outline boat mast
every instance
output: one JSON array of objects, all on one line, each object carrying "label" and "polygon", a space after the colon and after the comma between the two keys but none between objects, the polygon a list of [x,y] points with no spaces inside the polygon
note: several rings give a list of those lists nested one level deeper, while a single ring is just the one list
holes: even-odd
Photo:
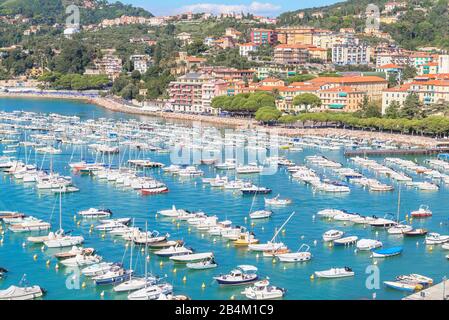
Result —
[{"label": "boat mast", "polygon": [[62,230],[62,184],[60,188],[59,199],[59,230]]},{"label": "boat mast", "polygon": [[296,212],[292,212],[291,214],[283,224],[275,233],[273,237],[270,241],[271,242],[273,242],[279,233],[289,221],[293,216],[295,213]]},{"label": "boat mast", "polygon": [[400,208],[401,196],[401,185],[399,184],[398,198],[397,213],[397,222],[399,223]]},{"label": "boat mast", "polygon": [[[131,271],[133,266],[132,261],[133,253],[134,241],[131,242],[130,258],[130,269]],[[132,225],[134,228],[134,217],[133,219]],[[130,275],[130,281],[132,278],[132,272]]]},{"label": "boat mast", "polygon": [[147,258],[148,242],[148,223],[146,220],[145,225],[145,238],[146,236],[145,245],[145,258],[144,256],[145,262],[145,288],[147,288],[147,282],[148,284],[147,277],[147,268],[148,262]]}]

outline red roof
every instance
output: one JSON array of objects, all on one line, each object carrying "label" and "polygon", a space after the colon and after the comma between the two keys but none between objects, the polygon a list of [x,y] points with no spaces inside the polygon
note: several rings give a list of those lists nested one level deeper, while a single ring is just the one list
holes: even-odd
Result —
[{"label": "red roof", "polygon": [[342,77],[320,77],[307,81],[309,82],[317,84],[318,83],[338,83],[342,84],[359,83],[369,83],[367,82],[375,83],[379,82],[386,83],[389,81],[377,76],[354,76],[352,77],[344,76]]},{"label": "red roof", "polygon": [[378,69],[401,69],[404,68],[395,64],[387,64],[385,65],[379,66]]}]

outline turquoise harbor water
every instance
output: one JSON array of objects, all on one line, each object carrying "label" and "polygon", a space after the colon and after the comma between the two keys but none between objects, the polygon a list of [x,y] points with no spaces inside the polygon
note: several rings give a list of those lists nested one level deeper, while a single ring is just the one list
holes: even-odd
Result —
[{"label": "turquoise harbor water", "polygon": [[[378,299],[401,299],[405,294],[384,287],[381,283],[379,289],[370,290],[366,286],[366,269],[373,261],[367,252],[355,252],[355,247],[328,247],[321,239],[323,232],[332,229],[341,229],[348,235],[381,240],[386,248],[398,245],[405,247],[402,255],[378,261],[381,281],[393,280],[399,274],[417,273],[432,277],[437,283],[448,273],[449,261],[444,257],[449,253],[436,245],[431,251],[423,244],[424,238],[405,238],[389,235],[385,230],[321,220],[312,218],[320,209],[331,208],[344,209],[366,215],[383,216],[388,213],[397,213],[398,184],[393,192],[375,193],[351,184],[351,193],[342,195],[314,193],[310,187],[292,180],[282,166],[275,175],[249,177],[257,184],[273,189],[272,197],[278,194],[293,201],[292,205],[275,210],[271,219],[256,222],[253,226],[243,218],[248,215],[253,199],[236,193],[204,187],[200,178],[181,180],[153,169],[146,172],[169,185],[170,193],[145,197],[134,191],[122,189],[88,176],[73,175],[67,166],[72,156],[75,162],[80,159],[79,150],[63,144],[63,153],[52,157],[54,170],[65,175],[71,175],[80,192],[62,196],[63,228],[84,236],[86,240],[84,246],[96,248],[105,261],[122,261],[128,267],[129,253],[124,241],[107,235],[103,238],[100,232],[89,233],[90,222],[74,220],[75,212],[92,207],[106,207],[112,210],[115,218],[134,217],[136,225],[143,227],[148,222],[148,229],[170,234],[172,239],[182,239],[198,252],[214,251],[219,267],[208,271],[192,271],[181,265],[175,265],[170,260],[150,254],[149,271],[159,275],[167,275],[167,281],[173,284],[175,293],[188,295],[193,299],[229,299],[234,295],[236,299],[243,299],[241,287],[221,288],[213,281],[212,276],[229,271],[239,264],[251,264],[258,267],[260,276],[269,277],[272,284],[287,289],[286,299],[371,299],[375,292]],[[39,285],[47,290],[46,299],[101,299],[100,294],[104,289],[104,299],[126,299],[126,294],[115,294],[110,286],[97,288],[92,281],[82,276],[77,287],[76,273],[64,267],[55,268],[56,259],[51,256],[58,251],[49,249],[41,250],[41,246],[23,245],[28,234],[15,234],[5,231],[0,249],[0,266],[10,270],[6,278],[0,281],[0,290],[18,282],[25,273],[29,283]],[[174,204],[179,208],[203,211],[211,215],[216,214],[221,220],[230,219],[236,225],[244,225],[253,230],[262,243],[270,240],[276,227],[280,226],[293,210],[296,214],[279,237],[294,252],[303,243],[311,245],[312,261],[300,264],[273,263],[271,258],[258,257],[244,248],[236,248],[218,237],[203,235],[194,229],[189,232],[186,224],[177,225],[169,218],[155,217],[156,211],[169,208]],[[18,182],[4,174],[0,174],[0,210],[16,210],[50,221],[54,230],[58,224],[58,196],[38,191],[35,186]],[[449,190],[443,184],[438,192],[428,192],[402,187],[401,200],[401,217],[424,204],[430,205],[434,217],[413,221],[414,227],[423,227],[442,234],[449,234]],[[22,110],[80,116],[82,120],[101,117],[146,119],[145,118],[109,112],[92,105],[70,101],[0,99],[0,111]],[[323,155],[348,167],[355,167],[343,155],[342,151],[322,151],[305,147],[304,151],[280,153],[298,164],[303,164],[306,155]],[[332,280],[310,279],[314,271],[346,266],[352,267],[356,274],[353,278]],[[147,152],[144,157],[170,165],[170,154]],[[133,256],[134,267],[140,274],[144,267],[144,255],[139,252]],[[48,168],[50,164],[47,156],[33,154],[31,160]],[[217,174],[211,166],[201,165],[206,177],[213,177]],[[264,208],[264,196],[257,196],[252,210]],[[413,175],[414,180],[423,181],[424,177]],[[372,177],[373,173],[361,169],[366,176]],[[393,183],[383,177],[375,177],[384,182]],[[426,158],[409,158],[421,162]],[[235,173],[227,173],[232,178]]]}]

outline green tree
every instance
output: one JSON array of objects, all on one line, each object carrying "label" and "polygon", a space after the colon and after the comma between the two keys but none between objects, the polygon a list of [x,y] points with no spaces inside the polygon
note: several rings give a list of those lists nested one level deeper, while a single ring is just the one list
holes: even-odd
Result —
[{"label": "green tree", "polygon": [[255,115],[255,119],[258,121],[265,123],[271,123],[276,121],[281,117],[282,113],[277,109],[276,108],[267,106],[268,107],[262,107],[256,111]]},{"label": "green tree", "polygon": [[400,113],[400,104],[396,101],[392,101],[385,111],[385,117],[391,119],[395,119],[399,117]]},{"label": "green tree", "polygon": [[404,80],[411,79],[415,78],[417,74],[417,71],[415,67],[407,65],[405,68],[404,68],[402,77]]},{"label": "green tree", "polygon": [[298,106],[304,105],[307,109],[321,107],[322,103],[321,99],[317,96],[311,93],[304,93],[294,97],[293,101],[293,105]]},{"label": "green tree", "polygon": [[422,112],[422,105],[417,94],[413,93],[412,93],[407,96],[407,97],[402,108],[400,110],[399,114],[401,118],[411,119],[418,118],[419,118]]}]

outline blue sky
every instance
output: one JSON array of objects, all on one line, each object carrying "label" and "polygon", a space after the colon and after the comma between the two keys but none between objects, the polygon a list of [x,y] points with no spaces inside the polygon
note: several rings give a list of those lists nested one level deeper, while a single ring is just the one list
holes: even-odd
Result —
[{"label": "blue sky", "polygon": [[268,16],[275,16],[282,12],[311,7],[316,7],[342,1],[340,0],[120,0],[123,2],[144,8],[156,15],[165,15],[174,14],[187,11],[198,12],[210,12],[214,13],[225,12],[250,12],[261,15]]}]

